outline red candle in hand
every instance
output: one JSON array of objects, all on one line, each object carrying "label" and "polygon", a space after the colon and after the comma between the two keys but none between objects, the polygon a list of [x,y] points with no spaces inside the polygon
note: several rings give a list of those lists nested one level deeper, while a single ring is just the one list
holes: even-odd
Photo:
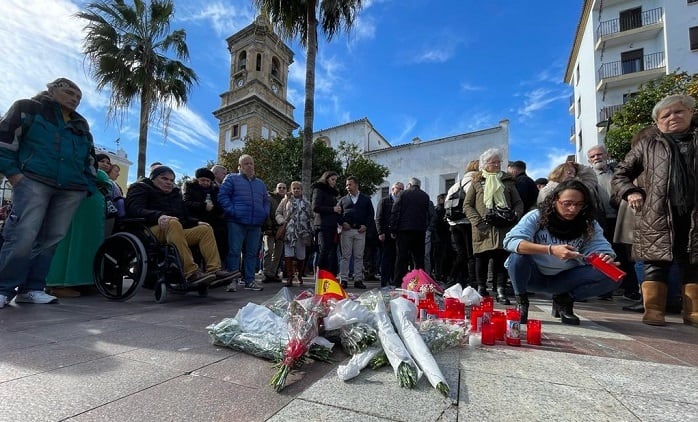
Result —
[{"label": "red candle in hand", "polygon": [[605,262],[598,253],[591,253],[584,259],[595,268],[600,271],[615,282],[619,282],[625,277],[626,273],[612,263]]}]

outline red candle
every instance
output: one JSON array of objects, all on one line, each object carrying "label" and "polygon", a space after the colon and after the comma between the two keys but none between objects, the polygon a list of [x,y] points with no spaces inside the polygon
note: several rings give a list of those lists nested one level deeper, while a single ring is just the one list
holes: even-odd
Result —
[{"label": "red candle", "polygon": [[506,323],[506,317],[504,311],[494,311],[492,317],[492,322],[495,328],[495,339],[501,341],[505,341]]},{"label": "red candle", "polygon": [[494,324],[488,321],[484,321],[481,328],[482,334],[482,344],[487,345],[495,345],[495,329]]},{"label": "red candle", "polygon": [[535,320],[529,319],[527,323],[527,343],[531,345],[541,345],[541,320]]},{"label": "red candle", "polygon": [[595,268],[600,271],[605,275],[610,278],[615,282],[620,282],[627,274],[614,264],[606,262],[596,253],[591,253],[585,258],[587,262],[591,264]]},{"label": "red candle", "polygon": [[517,346],[521,346],[520,331],[520,313],[517,309],[509,308],[506,311],[506,327],[505,340],[508,345]]},{"label": "red candle", "polygon": [[478,332],[478,329],[481,323],[482,318],[482,314],[483,312],[481,307],[479,306],[472,306],[471,308],[470,317],[471,331],[474,332]]}]

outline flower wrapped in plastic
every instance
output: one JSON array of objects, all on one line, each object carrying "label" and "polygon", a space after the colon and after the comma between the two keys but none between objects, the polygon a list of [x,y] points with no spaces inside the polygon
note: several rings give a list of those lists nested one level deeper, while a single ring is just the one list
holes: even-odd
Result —
[{"label": "flower wrapped in plastic", "polygon": [[361,352],[376,342],[377,338],[377,333],[375,328],[366,323],[354,323],[356,324],[346,325],[340,328],[340,341],[343,348],[348,354],[353,355]]},{"label": "flower wrapped in plastic", "polygon": [[417,312],[416,307],[413,303],[403,298],[396,298],[390,302],[391,314],[395,326],[407,349],[419,366],[435,389],[445,396],[449,396],[450,390],[448,384],[432,354],[414,324]]},{"label": "flower wrapped in plastic", "polygon": [[374,301],[375,305],[374,314],[380,342],[398,380],[399,386],[405,388],[414,388],[422,374],[421,371],[413,359],[395,330],[386,309],[382,299]]},{"label": "flower wrapped in plastic", "polygon": [[285,317],[288,310],[289,304],[293,301],[294,297],[292,291],[287,287],[282,287],[275,295],[260,304],[268,308],[277,315],[281,317]]},{"label": "flower wrapped in plastic", "polygon": [[[284,358],[284,353],[289,337],[286,319],[281,317],[266,306],[249,303],[240,309],[234,318],[226,318],[219,322],[208,326],[207,330],[213,344],[227,347],[244,352],[251,355],[278,362]],[[321,337],[316,337],[308,349],[306,356],[316,360],[331,362],[330,357],[334,344]]]},{"label": "flower wrapped in plastic", "polygon": [[422,293],[434,292],[442,294],[444,289],[437,283],[422,269],[416,269],[407,273],[402,280],[402,289]]},{"label": "flower wrapped in plastic", "polygon": [[274,387],[277,392],[282,390],[285,386],[287,377],[292,370],[302,365],[304,356],[308,350],[311,343],[318,335],[318,329],[319,321],[326,309],[323,307],[321,297],[314,295],[305,295],[305,297],[295,299],[289,306],[287,317],[288,334],[289,339],[285,349],[283,359],[276,365],[277,371],[270,381],[270,385]]},{"label": "flower wrapped in plastic", "polygon": [[419,332],[430,351],[434,354],[453,347],[462,347],[467,341],[469,330],[468,323],[462,320],[456,323],[438,319],[427,319],[419,322],[418,327]]}]

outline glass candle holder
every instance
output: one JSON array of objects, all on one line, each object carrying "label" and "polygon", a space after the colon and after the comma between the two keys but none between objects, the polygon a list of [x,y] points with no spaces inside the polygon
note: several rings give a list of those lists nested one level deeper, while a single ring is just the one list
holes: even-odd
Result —
[{"label": "glass candle holder", "polygon": [[495,339],[501,341],[505,341],[506,323],[506,317],[504,311],[493,311],[492,322],[495,328]]},{"label": "glass candle holder", "polygon": [[505,340],[508,345],[517,346],[521,346],[520,331],[520,313],[517,309],[509,308],[506,311],[506,327]]},{"label": "glass candle holder", "polygon": [[541,327],[542,325],[540,320],[535,320],[529,319],[527,322],[526,335],[527,343],[531,345],[541,345]]},{"label": "glass candle holder", "polygon": [[481,328],[481,336],[483,345],[495,345],[495,326],[489,321],[483,321]]}]

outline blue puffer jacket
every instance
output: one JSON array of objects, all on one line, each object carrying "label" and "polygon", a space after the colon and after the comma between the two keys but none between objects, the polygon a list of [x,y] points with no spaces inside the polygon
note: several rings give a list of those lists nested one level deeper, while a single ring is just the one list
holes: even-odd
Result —
[{"label": "blue puffer jacket", "polygon": [[32,99],[26,99],[15,102],[0,122],[0,172],[8,177],[21,173],[25,176],[53,187],[70,190],[95,191],[96,175],[93,154],[93,141],[87,121],[77,112],[71,112],[71,121],[65,122],[61,113],[60,105],[46,95],[40,95]]},{"label": "blue puffer jacket", "polygon": [[267,190],[263,181],[255,177],[248,179],[244,174],[238,173],[233,174],[229,174],[224,180],[219,189],[218,200],[225,213],[225,219],[232,222],[243,225],[262,226],[269,214],[270,210],[270,202]]}]

